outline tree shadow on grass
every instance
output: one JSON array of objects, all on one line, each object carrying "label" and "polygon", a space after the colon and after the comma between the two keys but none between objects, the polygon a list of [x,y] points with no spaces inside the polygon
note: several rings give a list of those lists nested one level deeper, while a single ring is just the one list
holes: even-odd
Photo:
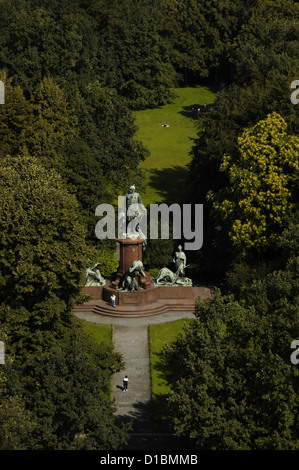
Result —
[{"label": "tree shadow on grass", "polygon": [[[156,419],[160,419],[166,423],[170,421],[170,412],[169,412],[167,399],[170,393],[167,392],[154,393],[152,397],[153,405],[153,414]],[[153,366],[153,372],[155,372],[156,378],[161,380],[169,386],[171,375],[168,368],[166,361],[165,355],[161,351],[156,353],[152,353],[155,358]]]},{"label": "tree shadow on grass", "polygon": [[[149,179],[148,186],[155,189],[158,194],[161,198],[163,203],[169,204],[176,203],[180,203],[186,201],[186,193],[188,190],[188,186],[187,179],[189,174],[188,169],[184,166],[177,165],[170,168],[159,169],[155,169],[149,170]],[[160,200],[155,202],[161,202]]]},{"label": "tree shadow on grass", "polygon": [[[192,104],[194,105],[183,106],[181,111],[179,111],[179,114],[183,115],[185,117],[189,118],[193,120],[198,121],[205,116],[206,116],[211,113],[213,108],[213,104],[206,104],[206,108],[205,109],[204,104]],[[200,113],[199,114],[198,109],[200,109]]]},{"label": "tree shadow on grass", "polygon": [[165,354],[164,354],[162,350],[161,352],[157,352],[153,353],[153,356],[155,356],[155,362],[153,367],[154,369],[158,374],[158,378],[163,378],[166,382],[170,383],[171,376],[172,376],[167,365]]},{"label": "tree shadow on grass", "polygon": [[198,120],[199,119],[198,112],[198,108],[203,108],[203,105],[201,104],[196,103],[196,104],[189,105],[187,106],[183,106],[181,111],[178,113],[186,117],[194,120]]}]

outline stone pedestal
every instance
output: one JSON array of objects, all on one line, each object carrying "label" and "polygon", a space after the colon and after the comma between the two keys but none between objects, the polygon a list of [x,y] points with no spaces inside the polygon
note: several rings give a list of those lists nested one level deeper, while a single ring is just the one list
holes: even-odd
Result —
[{"label": "stone pedestal", "polygon": [[122,306],[126,305],[132,307],[137,306],[149,305],[159,300],[163,301],[168,299],[177,300],[178,302],[192,299],[193,294],[193,290],[192,286],[181,286],[177,285],[171,286],[155,286],[153,284],[147,289],[143,289],[137,292],[125,292],[118,290],[115,293],[115,289],[110,285],[104,286],[102,292],[102,296],[103,300],[109,303],[111,295],[114,293],[116,296],[116,305]]},{"label": "stone pedestal", "polygon": [[[184,286],[180,285],[166,286],[156,286],[152,284],[150,289],[143,289],[137,292],[125,292],[117,290],[110,285],[95,287],[85,287],[84,292],[92,295],[93,298],[81,305],[74,306],[74,312],[79,315],[90,314],[96,314],[121,317],[138,317],[156,315],[168,312],[194,312],[196,301],[199,295],[202,299],[211,298],[213,296],[211,288],[200,286]],[[110,297],[113,293],[116,295],[116,307],[112,307]]]},{"label": "stone pedestal", "polygon": [[144,240],[140,238],[135,239],[131,239],[118,239],[117,241],[120,247],[119,269],[118,271],[123,274],[130,268],[135,260],[139,260],[142,261],[142,249]]},{"label": "stone pedestal", "polygon": [[[111,283],[111,287],[117,289],[117,288],[122,277],[128,270],[136,259],[142,261],[142,252],[144,240],[141,238],[132,239],[128,238],[126,239],[117,239],[117,243],[119,244],[119,266],[117,271],[113,277]],[[147,289],[151,287],[152,281],[151,277],[149,273],[145,272],[146,276],[139,276],[139,284],[143,289]]]}]

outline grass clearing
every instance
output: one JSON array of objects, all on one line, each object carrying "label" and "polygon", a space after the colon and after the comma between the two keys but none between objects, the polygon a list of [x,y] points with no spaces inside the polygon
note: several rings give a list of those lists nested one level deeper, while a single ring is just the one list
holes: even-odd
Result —
[{"label": "grass clearing", "polygon": [[[213,103],[216,95],[207,88],[193,88],[187,87],[174,89],[176,97],[172,103],[159,108],[139,111],[135,112],[136,123],[139,129],[136,136],[150,152],[150,156],[140,164],[140,168],[144,169],[146,173],[146,190],[142,194],[142,198],[145,205],[164,202],[179,202],[183,197],[186,190],[187,165],[191,159],[190,153],[200,125],[200,119],[197,115],[197,107],[203,108],[204,102],[208,105]],[[167,123],[169,127],[161,127]]]},{"label": "grass clearing", "polygon": [[149,330],[150,359],[151,377],[153,412],[154,419],[161,421],[166,421],[169,417],[167,402],[167,397],[171,389],[167,379],[167,373],[164,356],[163,357],[162,350],[165,344],[172,344],[181,332],[183,335],[183,326],[192,320],[186,317],[182,319],[167,323],[162,324],[150,325]]},{"label": "grass clearing", "polygon": [[86,331],[93,335],[93,336],[98,344],[102,343],[103,342],[113,343],[113,327],[109,325],[93,324],[95,323],[88,322],[83,320],[83,326],[85,330]]}]

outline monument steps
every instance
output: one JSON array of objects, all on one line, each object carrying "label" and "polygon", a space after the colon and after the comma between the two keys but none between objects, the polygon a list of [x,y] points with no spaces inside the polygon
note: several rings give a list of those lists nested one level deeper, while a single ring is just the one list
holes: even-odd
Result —
[{"label": "monument steps", "polygon": [[109,316],[118,317],[138,317],[156,315],[172,311],[193,312],[195,307],[196,298],[200,295],[202,299],[210,297],[211,295],[210,289],[203,287],[193,287],[193,296],[189,299],[157,299],[156,301],[146,304],[126,304],[118,305],[114,308],[106,301],[102,299],[92,299],[81,305],[77,305],[73,308],[74,313],[92,313]]},{"label": "monument steps", "polygon": [[101,305],[91,305],[79,308],[75,308],[74,311],[76,313],[96,313],[102,315],[125,317],[139,317],[146,316],[157,315],[171,311],[194,311],[194,303],[179,305],[177,302],[173,303],[157,301],[154,305],[152,304],[149,306],[137,306],[133,305],[127,306],[117,306],[114,308],[108,305],[105,306]]}]

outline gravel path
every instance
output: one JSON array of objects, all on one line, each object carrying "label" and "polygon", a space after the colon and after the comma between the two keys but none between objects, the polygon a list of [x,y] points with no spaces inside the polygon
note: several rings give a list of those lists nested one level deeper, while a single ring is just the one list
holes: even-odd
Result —
[{"label": "gravel path", "polygon": [[[90,322],[95,323],[112,325],[114,329],[114,344],[115,350],[121,353],[124,359],[126,366],[125,370],[115,374],[113,381],[113,394],[115,401],[117,419],[131,421],[134,426],[134,430],[140,432],[145,432],[158,431],[151,419],[151,394],[148,331],[148,326],[152,324],[157,324],[171,322],[183,318],[195,318],[193,313],[168,312],[164,314],[137,318],[124,318],[100,315],[98,314],[77,314],[78,317]],[[128,374],[129,381],[128,392],[123,392],[123,377]]]}]

